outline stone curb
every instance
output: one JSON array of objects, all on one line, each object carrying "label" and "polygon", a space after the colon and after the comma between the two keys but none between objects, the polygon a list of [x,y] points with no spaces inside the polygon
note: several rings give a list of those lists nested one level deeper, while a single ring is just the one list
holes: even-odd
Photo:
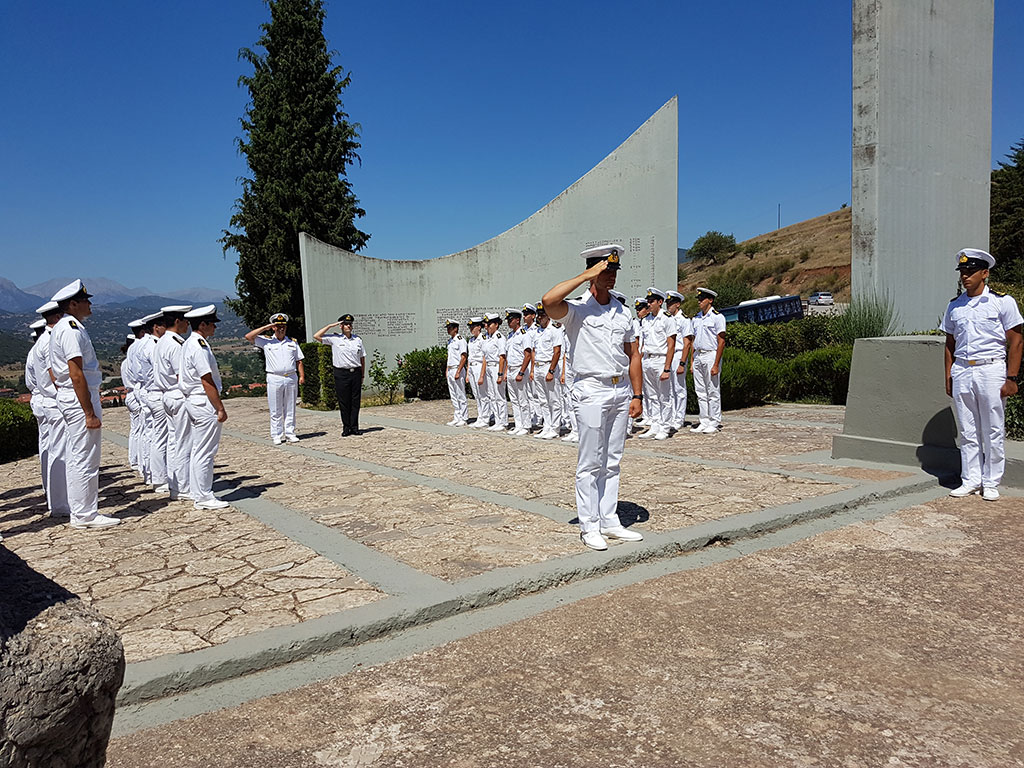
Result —
[{"label": "stone curb", "polygon": [[912,477],[867,484],[825,496],[733,516],[662,534],[649,533],[642,544],[614,546],[604,552],[587,551],[537,564],[494,570],[452,585],[445,584],[427,594],[395,596],[337,614],[239,637],[217,646],[130,664],[117,700],[119,706],[139,704],[376,639],[403,630],[568,583],[624,569],[637,564],[695,552],[713,544],[749,540],[800,523],[848,511],[867,504],[935,487],[935,479],[922,473]]}]

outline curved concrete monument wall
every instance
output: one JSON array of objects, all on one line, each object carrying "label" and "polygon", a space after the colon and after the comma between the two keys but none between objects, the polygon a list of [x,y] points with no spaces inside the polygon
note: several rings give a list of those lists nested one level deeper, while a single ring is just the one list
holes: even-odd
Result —
[{"label": "curved concrete monument wall", "polygon": [[616,288],[633,297],[654,285],[668,289],[676,286],[678,138],[677,101],[674,97],[593,169],[538,212],[507,231],[475,247],[451,255],[419,261],[370,258],[330,246],[304,233],[299,235],[307,331],[309,335],[349,311],[356,317],[355,332],[363,337],[369,358],[374,350],[381,350],[390,366],[396,355],[446,342],[442,319],[450,316],[461,320],[463,336],[467,334],[466,317],[538,300],[547,289],[584,269],[578,252],[595,245],[618,242],[626,248]]},{"label": "curved concrete monument wall", "polygon": [[989,193],[991,162],[991,112],[994,0],[854,0],[853,49],[852,287],[855,293],[875,291],[893,296],[905,330],[934,329],[957,287],[952,258],[963,247],[987,248],[989,236]]}]

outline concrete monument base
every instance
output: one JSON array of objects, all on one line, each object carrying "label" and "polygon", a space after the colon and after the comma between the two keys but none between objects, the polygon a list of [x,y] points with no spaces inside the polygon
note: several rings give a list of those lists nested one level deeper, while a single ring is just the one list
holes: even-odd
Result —
[{"label": "concrete monument base", "polygon": [[[843,432],[833,438],[832,457],[921,467],[926,472],[951,481],[959,480],[960,456],[957,440],[958,433],[951,399],[946,395],[943,380],[944,336],[900,336],[896,337],[860,339],[855,343]],[[1010,486],[1024,487],[1024,444],[1008,440],[1006,447],[1007,462],[1003,483]]]}]

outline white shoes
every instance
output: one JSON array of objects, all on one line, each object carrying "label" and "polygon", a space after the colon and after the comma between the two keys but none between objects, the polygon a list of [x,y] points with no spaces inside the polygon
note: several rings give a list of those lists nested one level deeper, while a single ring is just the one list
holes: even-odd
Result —
[{"label": "white shoes", "polygon": [[272,441],[273,445],[278,446],[282,444],[282,438],[276,436],[271,439],[273,440]]},{"label": "white shoes", "polygon": [[489,421],[478,417],[477,421],[474,422],[471,426],[475,428],[487,428],[489,425]]},{"label": "white shoes", "polygon": [[295,443],[299,442],[299,440],[296,435],[286,435],[285,440],[290,443]]},{"label": "white shoes", "polygon": [[660,429],[652,425],[652,427],[642,434],[638,435],[638,438],[643,439],[650,438],[654,438],[660,433]]},{"label": "white shoes", "polygon": [[169,485],[166,483],[158,486],[154,489],[154,493],[169,493]]},{"label": "white shoes", "polygon": [[518,428],[510,433],[514,436],[524,436],[529,435],[529,430],[525,428]]},{"label": "white shoes", "polygon": [[605,529],[601,529],[600,532],[604,537],[613,538],[625,541],[631,541],[636,542],[644,540],[642,534],[628,529],[621,525],[616,527]]},{"label": "white shoes", "polygon": [[560,440],[564,442],[571,443],[579,443],[579,435],[575,432],[571,432]]},{"label": "white shoes", "polygon": [[664,440],[669,438],[670,434],[668,430],[663,429],[654,435],[654,439],[659,440]]},{"label": "white shoes", "polygon": [[506,430],[506,426],[499,423],[495,423],[494,425],[487,428],[489,432],[490,431],[501,432]]},{"label": "white shoes", "polygon": [[455,426],[459,423],[458,419],[453,418],[453,419],[447,422],[446,421],[446,426]]},{"label": "white shoes", "polygon": [[579,534],[584,545],[594,550],[603,551],[608,549],[608,545],[607,542],[601,534],[595,531],[592,531]]},{"label": "white shoes", "polygon": [[963,483],[962,485],[948,493],[949,497],[961,498],[978,493],[981,490],[979,486],[971,486]]},{"label": "white shoes", "polygon": [[198,510],[214,510],[221,509],[231,506],[227,501],[214,498],[212,499],[197,501],[194,504],[194,508]]},{"label": "white shoes", "polygon": [[558,437],[558,433],[551,429],[544,428],[536,437],[539,439],[544,439],[544,440],[556,438]]},{"label": "white shoes", "polygon": [[463,420],[459,420],[454,422],[450,425],[457,427],[464,427],[468,425],[468,422]]},{"label": "white shoes", "polygon": [[983,500],[990,501],[994,501],[999,499],[1000,495],[996,487],[985,487],[982,492],[982,496]]},{"label": "white shoes", "polygon": [[100,514],[96,514],[94,517],[88,520],[77,521],[73,520],[70,524],[71,528],[76,529],[81,529],[104,528],[119,525],[122,521],[119,519]]}]

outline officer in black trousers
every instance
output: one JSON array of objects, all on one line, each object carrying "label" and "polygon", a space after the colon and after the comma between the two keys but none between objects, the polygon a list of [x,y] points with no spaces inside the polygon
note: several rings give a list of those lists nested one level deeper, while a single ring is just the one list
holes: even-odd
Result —
[{"label": "officer in black trousers", "polygon": [[[365,349],[360,337],[352,333],[354,318],[352,314],[343,314],[338,320],[314,333],[313,340],[331,347],[336,393],[343,426],[342,437],[361,434],[358,421],[361,398],[362,383],[365,375]],[[341,333],[326,334],[327,330],[340,325]]]}]

